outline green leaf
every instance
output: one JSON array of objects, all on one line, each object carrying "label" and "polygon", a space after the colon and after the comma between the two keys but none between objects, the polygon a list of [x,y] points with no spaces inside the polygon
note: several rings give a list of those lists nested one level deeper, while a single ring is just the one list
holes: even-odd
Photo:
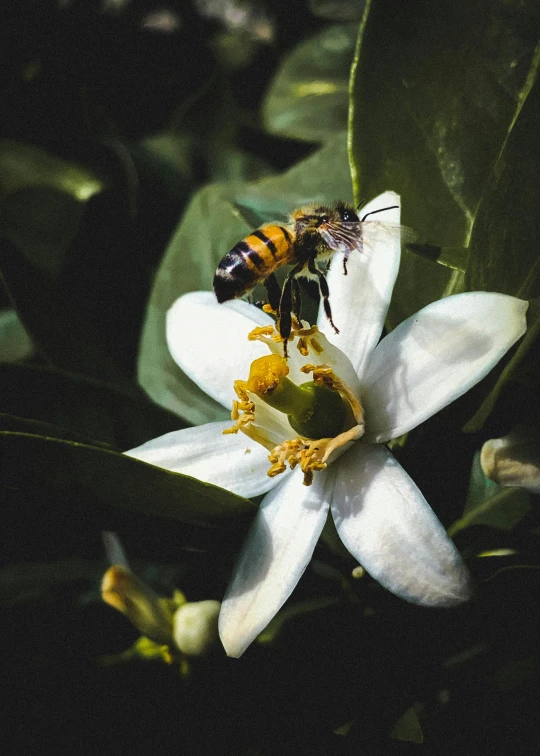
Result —
[{"label": "green leaf", "polygon": [[[215,270],[222,257],[240,240],[265,221],[283,219],[289,212],[310,201],[330,202],[340,198],[351,199],[351,185],[347,159],[345,133],[337,135],[318,151],[283,174],[246,184],[211,185],[196,193],[173,237],[156,275],[148,307],[140,345],[138,372],[139,383],[157,403],[179,414],[195,424],[228,418],[229,412],[205,395],[174,363],[167,348],[165,321],[167,311],[178,297],[190,291],[211,289]],[[198,328],[203,324],[191,323],[185,327]]]},{"label": "green leaf", "polygon": [[[106,444],[121,450],[131,449],[153,438],[186,426],[177,417],[156,406],[139,391],[125,392],[114,386],[79,375],[70,374],[39,366],[5,364],[0,366],[0,411],[13,419],[4,418],[4,429],[16,430],[16,417],[31,422],[45,423],[50,427],[46,435],[62,438],[72,438]],[[40,430],[30,431],[43,435]]]},{"label": "green leaf", "polygon": [[109,379],[128,386],[125,374],[105,347],[96,328],[89,323],[85,315],[76,303],[59,296],[55,282],[31,263],[16,249],[0,241],[0,277],[13,300],[20,318],[39,350],[57,367],[89,374],[99,379]]},{"label": "green leaf", "polygon": [[39,149],[4,140],[0,149],[7,177],[4,181],[0,178],[0,271],[6,288],[21,320],[38,349],[49,362],[59,367],[111,380],[126,385],[130,383],[148,284],[142,249],[138,244],[125,194],[116,187],[104,192],[102,182],[85,171]]},{"label": "green leaf", "polygon": [[404,741],[416,743],[424,743],[424,738],[421,726],[415,710],[412,706],[396,721],[390,733],[390,737],[394,739]]},{"label": "green leaf", "polygon": [[272,83],[263,103],[263,123],[267,130],[280,136],[322,143],[346,127],[348,104],[348,82],[358,28],[358,23],[332,25],[297,45],[284,59]]},{"label": "green leaf", "polygon": [[10,194],[30,186],[49,186],[82,202],[103,190],[103,182],[95,173],[79,165],[64,160],[60,157],[51,155],[44,150],[32,145],[7,139],[0,139],[0,196]]},{"label": "green leaf", "polygon": [[497,291],[527,299],[540,296],[540,220],[538,209],[540,202],[540,187],[538,181],[540,169],[540,146],[538,138],[540,127],[540,82],[536,81],[524,103],[514,126],[494,167],[487,187],[479,207],[470,241],[466,283],[469,290]]},{"label": "green leaf", "polygon": [[336,597],[328,596],[309,598],[304,601],[293,603],[288,603],[284,608],[279,611],[257,638],[257,642],[264,645],[268,645],[274,643],[278,638],[285,626],[296,618],[304,615],[323,610],[331,606],[335,606],[340,603],[340,599]]},{"label": "green leaf", "polygon": [[72,441],[89,444],[95,446],[102,446],[105,448],[112,448],[104,443],[73,432],[57,424],[0,413],[0,431],[6,431],[40,436],[67,441]]},{"label": "green leaf", "polygon": [[0,274],[25,328],[44,355],[58,366],[126,383],[126,376],[104,344],[100,335],[80,305],[76,293],[63,289],[58,280],[66,265],[72,265],[68,254],[78,234],[85,212],[85,203],[103,190],[103,184],[98,177],[78,166],[51,155],[39,148],[9,140],[0,140]]},{"label": "green leaf", "polygon": [[[535,299],[528,312],[528,331],[511,360],[505,367],[497,382],[465,429],[475,431],[479,430],[493,409],[496,401],[505,384],[512,379],[532,345],[536,342],[540,328],[540,255],[540,220],[538,209],[540,202],[540,188],[537,181],[540,168],[540,146],[538,142],[538,133],[540,129],[540,84],[537,80],[524,103],[513,129],[500,155],[479,208],[470,243],[470,250],[466,282],[468,290],[498,291],[526,299]],[[530,364],[537,384],[540,377],[537,362],[533,359]]]},{"label": "green leaf", "polygon": [[406,246],[407,251],[412,252],[440,265],[463,273],[465,272],[469,253],[468,248],[462,247],[442,247],[434,245],[413,243],[407,243]]},{"label": "green leaf", "polygon": [[453,537],[462,530],[475,525],[484,525],[506,531],[511,531],[525,516],[531,510],[530,494],[522,488],[504,488],[486,478],[480,465],[480,453],[476,452],[472,467],[468,494],[463,516],[451,525],[448,530],[449,535]]},{"label": "green leaf", "polygon": [[[236,545],[257,508],[252,502],[212,485],[205,484],[193,478],[164,470],[112,451],[87,445],[25,434],[0,432],[0,482],[2,490],[5,549],[4,557],[9,561],[11,549],[20,549],[20,542],[44,531],[53,539],[75,541],[87,531],[113,530],[122,532],[137,531],[145,537],[159,537],[166,530],[173,534],[179,546],[206,550],[227,545]],[[65,547],[52,551],[57,555],[65,551]],[[6,537],[11,532],[13,539]]]},{"label": "green leaf", "polygon": [[98,585],[104,573],[104,560],[92,560],[77,558],[71,558],[50,563],[44,562],[26,562],[9,565],[0,569],[0,605],[7,605],[17,602],[43,600],[50,596],[51,590],[68,582],[77,581],[84,581]]},{"label": "green leaf", "polygon": [[420,0],[412,4],[396,5],[389,0],[372,0],[360,35],[351,82],[350,153],[356,196],[373,196],[390,187],[404,196],[405,221],[430,241],[451,246],[466,242],[484,188],[530,85],[530,76],[537,66],[537,37],[531,31],[539,16],[539,7],[533,0],[494,5],[488,0],[478,0],[473,11],[466,0],[440,5]]},{"label": "green leaf", "polygon": [[360,20],[362,16],[364,3],[354,0],[308,0],[308,5],[311,12],[315,15],[326,19],[338,21],[345,21]]},{"label": "green leaf", "polygon": [[[403,195],[403,222],[418,233],[422,241],[445,247],[467,247],[476,211],[491,172],[517,116],[537,66],[537,37],[531,30],[536,28],[539,8],[533,0],[494,5],[488,0],[479,0],[473,8],[464,0],[442,5],[421,0],[396,5],[389,0],[373,0],[368,5],[360,30],[351,77],[349,122],[350,158],[356,199],[372,197],[389,188]],[[462,289],[462,275],[433,267],[415,256],[405,254],[390,311],[390,327],[431,301]]]},{"label": "green leaf", "polygon": [[11,242],[28,261],[40,271],[55,278],[62,266],[66,253],[77,234],[84,212],[84,203],[104,188],[99,178],[82,167],[51,155],[39,148],[10,140],[0,140],[0,235]]},{"label": "green leaf", "polygon": [[0,363],[9,362],[13,362],[24,359],[31,354],[33,347],[32,341],[14,310],[9,309],[0,312]]}]

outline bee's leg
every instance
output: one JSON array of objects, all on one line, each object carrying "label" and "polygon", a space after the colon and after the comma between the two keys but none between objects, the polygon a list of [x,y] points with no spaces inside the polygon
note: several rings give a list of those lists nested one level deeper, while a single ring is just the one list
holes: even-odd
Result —
[{"label": "bee's leg", "polygon": [[292,311],[295,316],[300,323],[301,321],[301,295],[300,286],[297,278],[295,276],[292,280]]},{"label": "bee's leg", "polygon": [[344,254],[343,261],[343,265],[344,275],[347,275],[348,273],[347,268],[348,254]]},{"label": "bee's leg", "polygon": [[329,299],[329,289],[327,281],[324,274],[316,267],[315,263],[312,259],[308,264],[309,272],[318,277],[319,288],[326,316],[328,319],[336,334],[339,333],[339,329],[335,325],[332,318],[331,309]]},{"label": "bee's leg", "polygon": [[274,273],[271,273],[264,281],[264,285],[266,289],[268,296],[268,301],[272,310],[277,312],[279,308],[282,293]]},{"label": "bee's leg", "polygon": [[292,316],[294,288],[296,282],[295,277],[305,265],[300,264],[293,268],[290,272],[285,280],[282,291],[278,311],[278,330],[284,342],[284,357],[288,358],[288,350],[287,346],[292,328]]}]

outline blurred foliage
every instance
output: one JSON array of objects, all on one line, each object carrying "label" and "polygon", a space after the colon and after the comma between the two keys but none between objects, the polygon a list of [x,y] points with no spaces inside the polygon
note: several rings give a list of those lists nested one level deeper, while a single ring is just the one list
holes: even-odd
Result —
[{"label": "blurred foliage", "polygon": [[263,104],[263,121],[266,128],[271,132],[284,136],[318,142],[328,140],[337,131],[342,130],[347,118],[348,104],[348,79],[358,28],[357,22],[332,26],[300,44],[285,58],[268,91]]},{"label": "blurred foliage", "polygon": [[[0,35],[0,493],[3,538],[0,580],[3,748],[7,753],[207,754],[216,756],[462,754],[536,753],[540,671],[540,512],[537,496],[488,482],[477,463],[481,443],[539,415],[539,201],[539,8],[533,0],[490,0],[394,3],[387,0],[296,0],[281,5],[257,0],[24,0],[4,5]],[[476,599],[454,611],[425,610],[394,598],[367,576],[353,578],[354,560],[333,546],[329,528],[291,599],[241,660],[216,659],[194,663],[188,680],[158,662],[102,666],[95,660],[119,653],[136,640],[127,620],[99,601],[99,580],[106,568],[100,531],[116,529],[147,582],[163,592],[181,588],[192,600],[221,598],[255,505],[215,487],[141,463],[118,453],[187,424],[222,418],[228,414],[182,374],[168,354],[164,328],[166,311],[182,292],[210,288],[216,264],[232,245],[264,221],[279,220],[307,201],[366,200],[389,188],[403,197],[403,220],[419,238],[405,250],[386,326],[389,330],[428,302],[461,290],[495,290],[530,299],[528,333],[501,365],[467,395],[413,432],[392,449],[452,533],[476,580]]]}]

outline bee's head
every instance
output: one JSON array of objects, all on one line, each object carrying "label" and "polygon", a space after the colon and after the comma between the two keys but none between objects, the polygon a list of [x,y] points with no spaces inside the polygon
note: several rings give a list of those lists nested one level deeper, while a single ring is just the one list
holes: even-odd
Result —
[{"label": "bee's head", "polygon": [[338,224],[346,222],[358,222],[359,219],[352,205],[340,201],[333,205],[313,205],[304,207],[294,213],[293,218],[295,224],[296,232],[299,233],[312,230],[316,231],[322,226],[329,224]]}]

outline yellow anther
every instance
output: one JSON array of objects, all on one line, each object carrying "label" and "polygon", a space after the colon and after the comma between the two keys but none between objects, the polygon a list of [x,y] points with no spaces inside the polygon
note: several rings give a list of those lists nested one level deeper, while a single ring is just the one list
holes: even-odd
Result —
[{"label": "yellow anther", "polygon": [[272,325],[257,327],[251,331],[248,335],[248,340],[253,341],[257,340],[266,341],[266,339],[260,337],[271,337],[274,332],[274,326]]},{"label": "yellow anther", "polygon": [[234,389],[240,401],[234,399],[231,414],[231,418],[236,423],[230,428],[223,430],[222,434],[236,434],[238,431],[252,423],[254,419],[254,404],[249,398],[246,388],[247,382],[240,380],[234,381]]},{"label": "yellow anther", "polygon": [[304,337],[300,337],[297,346],[298,351],[299,351],[302,356],[307,357],[309,354],[308,342],[306,338]]}]

